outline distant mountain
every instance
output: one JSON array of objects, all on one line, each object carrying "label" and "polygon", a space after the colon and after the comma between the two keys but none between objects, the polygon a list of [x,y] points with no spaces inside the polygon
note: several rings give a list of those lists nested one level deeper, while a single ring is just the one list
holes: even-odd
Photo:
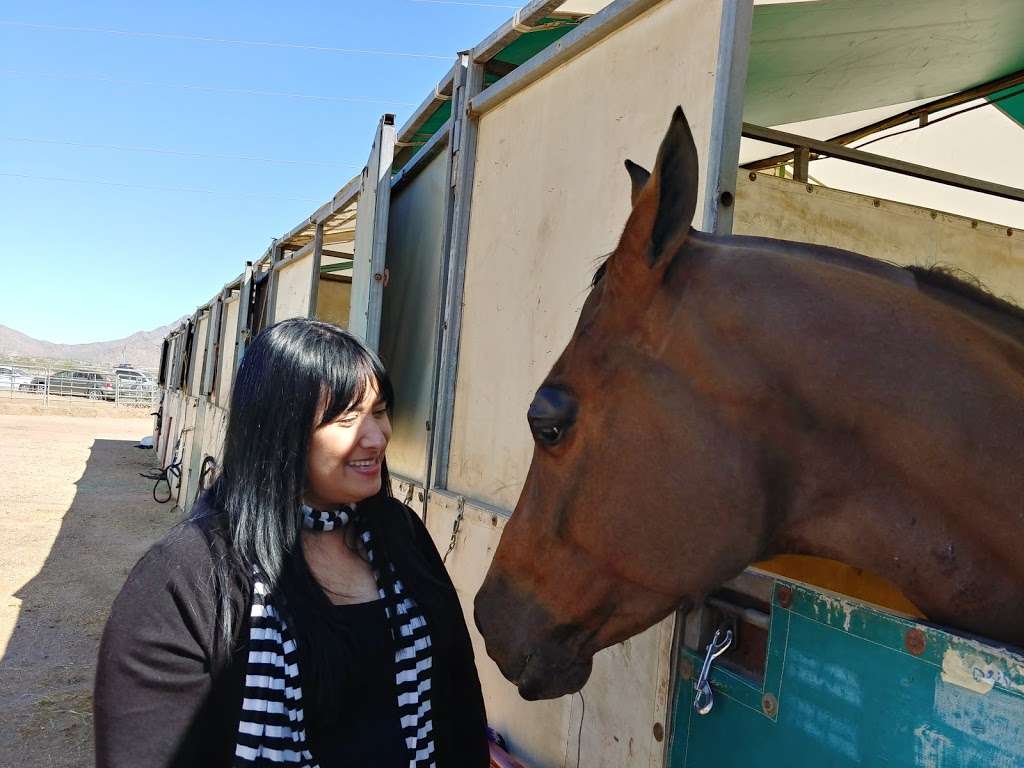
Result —
[{"label": "distant mountain", "polygon": [[78,344],[59,344],[36,339],[0,324],[0,355],[15,355],[21,357],[32,357],[110,365],[114,365],[125,362],[139,368],[158,368],[162,340],[176,323],[145,331],[141,331],[119,340]]}]

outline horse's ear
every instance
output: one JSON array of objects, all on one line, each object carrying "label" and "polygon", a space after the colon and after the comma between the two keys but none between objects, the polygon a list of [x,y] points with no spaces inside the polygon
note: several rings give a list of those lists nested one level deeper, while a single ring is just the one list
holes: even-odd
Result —
[{"label": "horse's ear", "polygon": [[625,159],[625,166],[631,181],[631,205],[635,205],[642,191],[650,177],[650,171],[629,159]]},{"label": "horse's ear", "polygon": [[699,161],[693,137],[681,107],[677,107],[668,130],[660,146],[655,166],[647,182],[635,197],[633,210],[622,236],[619,249],[643,254],[648,266],[654,266],[661,258],[681,245],[689,231],[696,208],[699,174]]}]

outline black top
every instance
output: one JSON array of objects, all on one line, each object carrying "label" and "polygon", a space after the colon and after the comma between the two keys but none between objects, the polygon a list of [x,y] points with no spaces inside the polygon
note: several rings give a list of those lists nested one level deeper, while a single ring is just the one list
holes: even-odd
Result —
[{"label": "black top", "polygon": [[[212,562],[225,552],[225,541],[218,515],[177,527],[149,550],[134,568],[114,604],[100,645],[94,702],[97,768],[227,768],[232,762],[244,680],[252,584],[240,581],[231,585],[228,595],[236,617],[233,648],[226,652],[217,636],[218,596],[212,582]],[[389,557],[399,574],[428,573],[439,587],[428,589],[407,577],[402,580],[427,619],[432,642],[432,719],[438,768],[483,768],[489,764],[484,707],[469,637],[455,590],[425,527],[413,511],[390,499],[373,512],[377,521],[375,540],[389,544]],[[321,723],[305,701],[310,741],[321,768],[407,765],[397,715],[393,644],[381,602],[335,607],[331,620],[350,624],[353,647],[363,651],[339,695],[359,704],[351,708],[341,706],[340,722]]]},{"label": "black top", "polygon": [[[338,692],[341,702],[353,702],[352,706],[342,705],[342,713],[332,722],[311,713],[308,730],[314,754],[322,768],[407,768],[409,759],[403,741],[397,697],[394,645],[389,622],[385,613],[383,599],[362,604],[334,606],[330,619],[348,639],[351,653],[338,653],[336,661],[353,667]],[[350,663],[353,657],[361,660],[357,666]]]}]

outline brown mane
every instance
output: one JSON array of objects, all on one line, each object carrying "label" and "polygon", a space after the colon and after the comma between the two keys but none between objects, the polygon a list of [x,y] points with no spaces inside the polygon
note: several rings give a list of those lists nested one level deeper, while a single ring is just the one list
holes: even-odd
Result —
[{"label": "brown mane", "polygon": [[[997,329],[1024,340],[1024,308],[1006,299],[996,296],[974,275],[956,267],[945,265],[933,265],[929,267],[912,265],[901,268],[915,277],[920,288],[931,288],[935,297]],[[607,269],[610,253],[601,256],[590,284],[591,289],[596,288],[603,278]],[[886,264],[891,262],[874,260]]]},{"label": "brown mane", "polygon": [[1024,309],[1008,300],[998,297],[986,288],[977,277],[955,267],[935,265],[930,267],[908,266],[903,268],[914,276],[920,286],[933,288],[937,297],[991,325],[1024,340]]}]

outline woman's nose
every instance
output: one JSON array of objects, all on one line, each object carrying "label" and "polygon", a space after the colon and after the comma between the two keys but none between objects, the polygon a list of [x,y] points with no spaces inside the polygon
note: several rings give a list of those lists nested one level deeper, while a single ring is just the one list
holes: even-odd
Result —
[{"label": "woman's nose", "polygon": [[368,448],[385,448],[388,442],[388,437],[381,425],[374,419],[372,418],[367,420],[360,442],[363,447]]}]

